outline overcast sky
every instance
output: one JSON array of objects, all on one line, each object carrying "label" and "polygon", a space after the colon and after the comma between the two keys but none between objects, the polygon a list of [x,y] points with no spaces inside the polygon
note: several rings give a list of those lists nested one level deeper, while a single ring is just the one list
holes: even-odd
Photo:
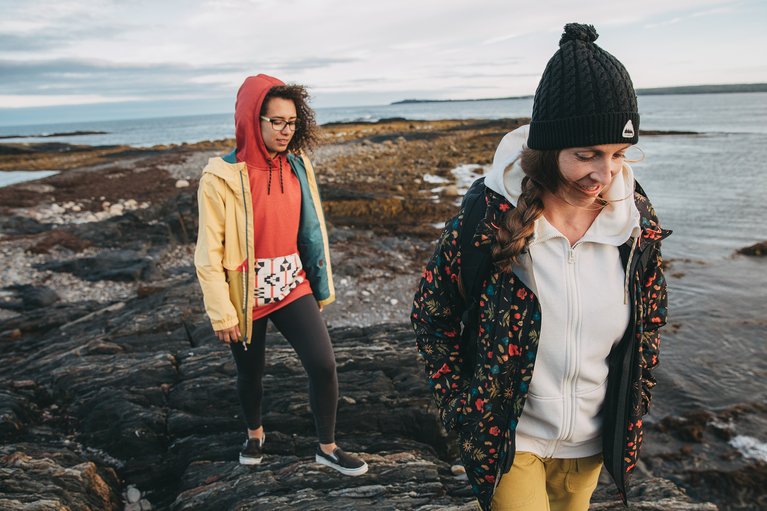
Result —
[{"label": "overcast sky", "polygon": [[26,123],[225,112],[233,111],[233,96],[245,76],[262,72],[310,86],[315,107],[383,104],[407,98],[479,98],[532,94],[548,59],[556,49],[564,23],[575,21],[594,24],[600,35],[598,44],[624,62],[638,88],[701,84],[767,82],[767,0],[638,0],[632,1],[460,0],[89,0],[0,0],[0,125]]}]

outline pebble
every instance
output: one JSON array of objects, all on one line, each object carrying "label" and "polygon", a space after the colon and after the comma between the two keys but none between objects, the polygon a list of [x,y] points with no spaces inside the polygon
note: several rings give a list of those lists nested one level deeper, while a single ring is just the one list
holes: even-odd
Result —
[{"label": "pebble", "polygon": [[180,179],[176,181],[175,186],[177,188],[185,188],[190,186],[190,182],[188,180],[184,179]]},{"label": "pebble", "polygon": [[41,184],[33,183],[28,184],[19,186],[19,189],[30,191],[36,193],[49,193],[53,192],[57,189],[50,185]]},{"label": "pebble", "polygon": [[456,464],[451,466],[451,473],[456,476],[458,476],[462,475],[466,473],[464,465],[460,465]]},{"label": "pebble", "polygon": [[450,197],[456,197],[460,196],[460,194],[456,186],[454,185],[448,185],[442,188],[442,192],[443,196]]},{"label": "pebble", "polygon": [[141,492],[137,487],[133,485],[129,485],[126,490],[126,498],[129,503],[138,503],[141,499]]},{"label": "pebble", "polygon": [[392,306],[396,306],[399,302],[399,300],[393,298],[389,300],[389,302]]}]

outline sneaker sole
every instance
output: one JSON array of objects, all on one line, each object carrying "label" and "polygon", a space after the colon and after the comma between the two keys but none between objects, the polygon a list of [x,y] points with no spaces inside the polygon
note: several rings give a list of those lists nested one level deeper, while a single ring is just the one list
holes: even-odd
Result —
[{"label": "sneaker sole", "polygon": [[356,468],[344,468],[332,463],[319,455],[315,455],[315,459],[316,463],[327,466],[345,475],[352,476],[359,476],[365,474],[368,470],[368,465],[364,464],[363,466]]},{"label": "sneaker sole", "polygon": [[257,458],[240,455],[239,458],[239,463],[242,465],[257,465],[261,463],[263,458],[261,457]]}]

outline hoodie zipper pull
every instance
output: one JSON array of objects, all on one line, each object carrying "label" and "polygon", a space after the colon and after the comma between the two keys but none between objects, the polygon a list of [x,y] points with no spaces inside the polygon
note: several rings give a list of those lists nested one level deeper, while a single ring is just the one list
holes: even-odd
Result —
[{"label": "hoodie zipper pull", "polygon": [[631,248],[629,254],[627,265],[625,272],[624,283],[624,305],[628,304],[629,280],[631,276],[630,274],[635,251],[638,246],[638,241],[639,239],[638,236],[635,238],[631,238]]}]

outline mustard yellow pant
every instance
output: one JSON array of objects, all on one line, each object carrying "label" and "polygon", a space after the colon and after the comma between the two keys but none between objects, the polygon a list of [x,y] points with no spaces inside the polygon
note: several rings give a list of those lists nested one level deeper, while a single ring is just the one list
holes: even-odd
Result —
[{"label": "mustard yellow pant", "polygon": [[591,496],[597,484],[602,465],[602,453],[585,458],[569,459],[543,458],[528,452],[517,452],[512,467],[501,479],[495,491],[492,502],[492,511],[588,511]]}]

